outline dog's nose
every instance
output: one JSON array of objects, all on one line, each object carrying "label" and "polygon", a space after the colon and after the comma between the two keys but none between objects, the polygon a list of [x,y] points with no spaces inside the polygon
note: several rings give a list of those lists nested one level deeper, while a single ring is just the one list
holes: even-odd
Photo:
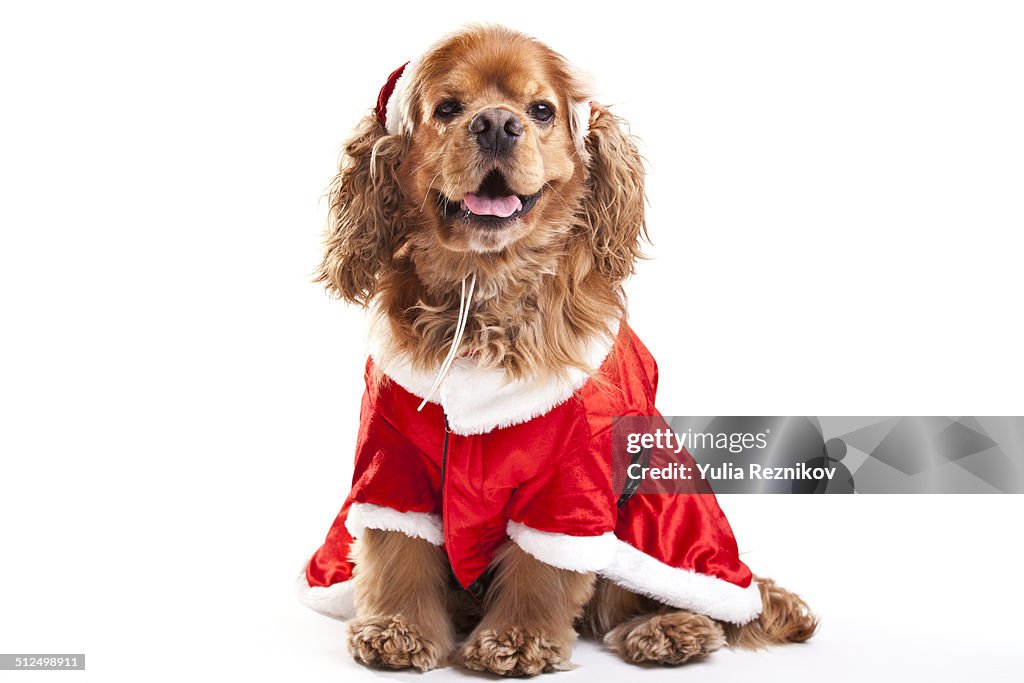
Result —
[{"label": "dog's nose", "polygon": [[508,153],[525,130],[522,121],[511,111],[498,108],[490,108],[479,112],[472,119],[469,126],[470,132],[476,135],[478,145],[485,151],[498,155],[503,155]]}]

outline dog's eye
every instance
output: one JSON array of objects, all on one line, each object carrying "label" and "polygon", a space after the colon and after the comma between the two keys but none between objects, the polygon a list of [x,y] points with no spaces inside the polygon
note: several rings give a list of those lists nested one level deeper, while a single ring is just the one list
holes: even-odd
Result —
[{"label": "dog's eye", "polygon": [[549,122],[554,116],[554,110],[550,105],[543,103],[535,103],[530,106],[528,110],[529,115],[537,121],[543,123]]},{"label": "dog's eye", "polygon": [[435,117],[442,119],[449,119],[459,114],[463,109],[462,105],[458,101],[452,100],[446,100],[437,105],[435,112]]}]

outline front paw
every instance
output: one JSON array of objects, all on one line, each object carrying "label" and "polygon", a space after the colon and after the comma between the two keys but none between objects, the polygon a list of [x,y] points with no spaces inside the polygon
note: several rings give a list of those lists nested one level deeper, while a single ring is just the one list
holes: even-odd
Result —
[{"label": "front paw", "polygon": [[463,646],[459,657],[462,664],[469,669],[485,671],[504,676],[533,676],[541,673],[567,670],[572,667],[569,661],[572,645],[572,638],[555,638],[537,628],[507,627],[502,629],[488,629],[475,631]]},{"label": "front paw", "polygon": [[425,637],[417,626],[410,624],[404,616],[399,614],[390,616],[374,616],[354,619],[349,622],[348,646],[353,658],[369,666],[397,669],[414,668],[423,672],[443,665],[449,653],[445,647]]}]

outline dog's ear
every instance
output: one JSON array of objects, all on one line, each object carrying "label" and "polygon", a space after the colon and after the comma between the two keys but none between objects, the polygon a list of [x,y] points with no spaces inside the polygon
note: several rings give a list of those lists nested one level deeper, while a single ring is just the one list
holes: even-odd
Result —
[{"label": "dog's ear", "polygon": [[345,145],[337,174],[329,190],[329,218],[324,240],[324,257],[316,273],[316,281],[324,283],[328,291],[348,301],[365,306],[376,293],[379,274],[389,266],[404,238],[401,192],[397,175],[405,144],[401,136],[388,134],[376,116],[372,114],[361,121],[352,137]]},{"label": "dog's ear", "polygon": [[586,153],[584,157],[588,167],[587,192],[579,219],[580,227],[592,244],[596,268],[617,285],[633,272],[635,261],[642,256],[640,249],[640,237],[646,238],[644,180],[643,161],[631,136],[624,131],[625,123],[602,105],[591,103],[589,125],[584,141]]}]

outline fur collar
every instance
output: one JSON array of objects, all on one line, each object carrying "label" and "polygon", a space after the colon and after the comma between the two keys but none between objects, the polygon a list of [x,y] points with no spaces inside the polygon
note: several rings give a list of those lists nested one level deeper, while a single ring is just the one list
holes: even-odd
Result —
[{"label": "fur collar", "polygon": [[[573,367],[564,376],[537,380],[508,380],[502,369],[482,367],[474,359],[462,358],[456,360],[430,402],[439,404],[445,412],[451,430],[458,435],[474,435],[522,423],[545,414],[567,400],[586,383],[591,375]],[[433,384],[436,373],[416,370],[405,355],[386,352],[387,340],[381,333],[371,331],[369,346],[370,354],[378,368],[392,380],[417,397],[423,398]],[[586,358],[590,367],[599,368],[614,346],[605,338],[591,339],[587,347]],[[618,331],[617,322],[612,329],[614,339]]]}]

